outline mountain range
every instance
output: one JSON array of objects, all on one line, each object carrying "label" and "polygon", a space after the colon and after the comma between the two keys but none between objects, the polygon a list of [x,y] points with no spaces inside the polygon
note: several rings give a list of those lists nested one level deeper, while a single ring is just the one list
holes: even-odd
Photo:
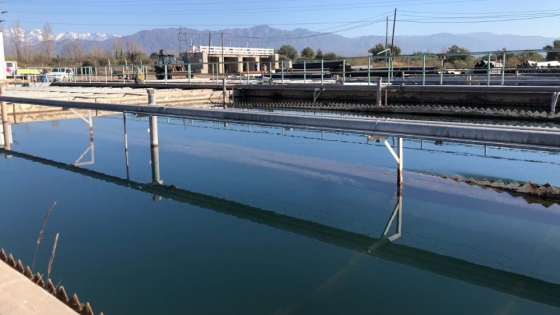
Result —
[{"label": "mountain range", "polygon": [[[272,28],[264,25],[247,28],[225,29],[219,32],[214,31],[209,35],[210,31],[184,28],[176,28],[144,30],[131,35],[114,35],[95,33],[77,33],[67,32],[55,35],[57,53],[63,54],[65,44],[72,41],[79,41],[86,52],[94,46],[113,52],[114,40],[122,40],[123,43],[132,42],[149,54],[163,49],[169,53],[177,53],[180,44],[183,51],[187,45],[208,45],[209,41],[214,46],[221,46],[221,33],[224,32],[224,46],[272,48],[278,49],[282,45],[292,45],[299,51],[306,47],[310,47],[316,50],[320,48],[324,53],[331,52],[346,56],[365,56],[370,48],[379,43],[385,43],[385,36],[370,35],[350,38],[335,34],[315,32],[299,28],[291,31]],[[492,51],[504,48],[509,50],[540,49],[546,45],[551,44],[556,39],[540,36],[500,35],[487,32],[485,33],[469,33],[459,34],[443,33],[428,35],[395,35],[395,44],[401,48],[403,54],[409,54],[417,51],[438,53],[444,51],[454,44],[466,48],[471,51]],[[43,37],[43,32],[38,29],[27,31],[20,30],[20,36],[26,36],[31,45],[36,45],[38,50]],[[5,48],[7,52],[11,52],[10,34],[14,33],[7,29],[4,33]],[[181,30],[181,41],[177,39]]]}]

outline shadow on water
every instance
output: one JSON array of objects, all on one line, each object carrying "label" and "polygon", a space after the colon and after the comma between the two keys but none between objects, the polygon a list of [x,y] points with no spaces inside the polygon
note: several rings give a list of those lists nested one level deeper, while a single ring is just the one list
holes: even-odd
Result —
[{"label": "shadow on water", "polygon": [[[455,279],[560,308],[560,285],[515,273],[473,263],[463,260],[404,245],[391,243],[400,237],[402,220],[402,194],[398,200],[393,211],[380,238],[375,238],[365,235],[286,215],[225,199],[186,190],[173,185],[168,186],[159,184],[157,180],[150,183],[141,183],[59,162],[27,154],[4,149],[0,149],[0,153],[68,171],[153,195],[155,201],[164,198],[210,210],[307,237],[323,242],[400,264],[406,265],[443,276]],[[386,236],[396,218],[397,232],[390,236]],[[152,163],[152,175],[160,176],[154,170],[160,166]]]}]

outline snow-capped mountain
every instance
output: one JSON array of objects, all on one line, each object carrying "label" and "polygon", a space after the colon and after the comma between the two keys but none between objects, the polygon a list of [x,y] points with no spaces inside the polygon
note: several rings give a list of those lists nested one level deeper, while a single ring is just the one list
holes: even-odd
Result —
[{"label": "snow-capped mountain", "polygon": [[[70,41],[74,40],[93,41],[102,41],[113,38],[122,36],[116,35],[112,35],[97,33],[81,33],[65,32],[55,35],[53,34],[56,42],[60,42],[68,40]],[[43,41],[43,30],[35,29],[27,31],[22,29],[15,29],[6,29],[3,33],[5,37],[9,38],[18,33],[22,41],[27,41],[33,45],[37,44]]]}]

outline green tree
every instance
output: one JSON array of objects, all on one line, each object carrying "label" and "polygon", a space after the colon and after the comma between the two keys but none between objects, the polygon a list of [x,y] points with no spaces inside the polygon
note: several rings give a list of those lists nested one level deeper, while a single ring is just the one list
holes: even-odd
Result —
[{"label": "green tree", "polygon": [[[384,45],[380,43],[368,50],[369,54],[370,53],[374,56],[375,56],[386,49]],[[389,48],[393,47],[392,52],[393,50],[393,56],[396,56],[401,54],[401,48],[396,45],[392,46],[390,44],[386,47]],[[388,56],[390,54],[389,51],[387,52]]]},{"label": "green tree", "polygon": [[316,55],[313,49],[309,47],[305,47],[307,48],[302,49],[301,54],[301,58],[307,60],[314,59]]},{"label": "green tree", "polygon": [[290,45],[282,45],[277,51],[278,54],[287,56],[288,58],[292,59],[296,59],[298,56],[297,50],[292,46]]},{"label": "green tree", "polygon": [[447,57],[446,61],[449,62],[453,63],[456,61],[460,61],[469,62],[472,57],[466,53],[470,52],[469,51],[469,50],[465,48],[454,44],[455,45],[453,45],[447,49],[446,53],[449,54],[466,54],[468,55],[456,56],[447,56]]},{"label": "green tree", "polygon": [[157,60],[159,55],[157,52],[154,52],[150,54],[149,57],[151,59]]},{"label": "green tree", "polygon": [[316,59],[322,59],[324,58],[322,50],[319,48],[316,53],[315,58]]},{"label": "green tree", "polygon": [[322,59],[328,60],[332,60],[339,59],[340,55],[339,57],[336,53],[331,52],[329,52],[324,54],[324,58]]},{"label": "green tree", "polygon": [[[547,61],[551,61],[560,60],[560,52],[547,52],[546,59]],[[543,47],[543,49],[548,50],[560,50],[560,40],[555,40],[552,46],[550,45]]]}]

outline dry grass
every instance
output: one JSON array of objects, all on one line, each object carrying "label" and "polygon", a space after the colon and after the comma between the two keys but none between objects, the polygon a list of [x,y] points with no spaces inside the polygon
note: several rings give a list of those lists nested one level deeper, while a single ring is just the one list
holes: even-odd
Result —
[{"label": "dry grass", "polygon": [[35,253],[31,269],[32,270],[34,269],[34,265],[35,263],[38,250],[40,244],[43,236],[44,228],[45,230],[47,220],[53,209],[56,206],[57,202],[55,201],[48,210],[42,222],[42,226],[37,240],[37,244]]},{"label": "dry grass", "polygon": [[54,261],[57,245],[58,240],[59,236],[59,233],[57,233],[55,239],[52,252],[51,255],[48,266],[47,275],[47,279],[50,279],[50,274],[52,270],[52,266]]}]

